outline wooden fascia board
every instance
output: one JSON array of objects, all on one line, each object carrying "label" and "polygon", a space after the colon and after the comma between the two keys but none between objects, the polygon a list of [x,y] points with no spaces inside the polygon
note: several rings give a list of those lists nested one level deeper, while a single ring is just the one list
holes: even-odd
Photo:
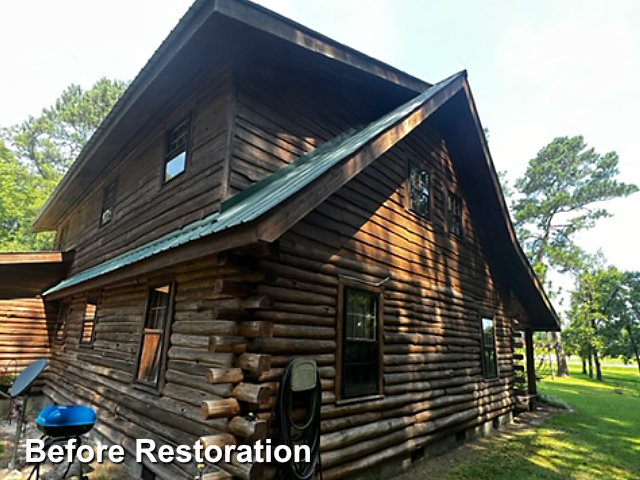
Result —
[{"label": "wooden fascia board", "polygon": [[508,209],[490,152],[479,117],[475,102],[467,79],[465,77],[464,82],[464,90],[473,121],[476,132],[480,140],[485,161],[487,164],[492,183],[498,202],[500,210],[509,238],[514,250],[528,277],[537,291],[546,308],[554,319],[555,325],[551,330],[560,330],[559,319],[543,287],[538,278],[535,274],[518,240]]},{"label": "wooden fascia board", "polygon": [[114,271],[55,292],[46,296],[46,300],[55,300],[86,291],[103,287],[115,283],[147,275],[154,272],[166,269],[224,251],[257,243],[255,226],[247,224],[228,231],[206,237],[166,251]]},{"label": "wooden fascia board", "polygon": [[273,242],[339,189],[420,125],[441,106],[445,103],[463,87],[463,76],[437,94],[396,124],[390,127],[351,156],[332,168],[313,183],[280,205],[263,219],[258,221],[257,234],[260,240],[269,243]]},{"label": "wooden fascia board", "polygon": [[416,92],[422,92],[432,85],[408,74],[321,34],[290,19],[251,2],[243,0],[216,0],[215,10],[225,16],[272,35],[300,47],[371,74],[400,86],[410,89]]},{"label": "wooden fascia board", "polygon": [[[46,231],[54,228],[57,221],[66,213],[72,202],[68,206],[56,205],[62,193],[77,177],[88,161],[102,145],[122,119],[171,61],[208,19],[215,10],[213,2],[201,1],[192,7],[198,9],[197,15],[193,15],[192,24],[182,32],[173,33],[179,37],[168,43],[164,42],[144,67],[141,73],[142,77],[137,77],[120,99],[104,123],[99,127],[81,153],[80,158],[74,163],[45,203],[34,222],[33,226],[36,231]],[[86,184],[82,192],[74,196],[77,200],[84,195],[91,184]],[[207,10],[200,13],[199,8]]]},{"label": "wooden fascia board", "polygon": [[62,252],[34,252],[32,253],[0,253],[0,264],[38,264],[59,263],[63,263],[68,260],[69,256]]}]

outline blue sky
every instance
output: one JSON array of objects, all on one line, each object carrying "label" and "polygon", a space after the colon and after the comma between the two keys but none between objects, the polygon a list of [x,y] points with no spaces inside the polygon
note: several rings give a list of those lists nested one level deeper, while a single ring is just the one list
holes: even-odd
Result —
[{"label": "blue sky", "polygon": [[[600,152],[615,150],[620,154],[623,180],[640,184],[639,138],[637,113],[640,109],[640,2],[633,0],[538,0],[430,1],[410,0],[260,0],[262,4],[342,42],[432,83],[466,67],[484,126],[490,128],[490,146],[497,168],[508,171],[512,179],[524,171],[527,161],[556,136],[581,134]],[[87,86],[102,76],[131,80],[190,5],[191,0],[113,0],[106,2],[79,0],[33,0],[26,2],[1,2],[0,42],[3,46],[3,74],[0,78],[0,125],[14,124],[50,104],[71,81]],[[580,240],[591,250],[602,248],[609,261],[625,269],[640,269],[640,255],[636,255],[636,212],[640,210],[640,193],[628,200],[609,204],[616,217],[604,221]]]}]

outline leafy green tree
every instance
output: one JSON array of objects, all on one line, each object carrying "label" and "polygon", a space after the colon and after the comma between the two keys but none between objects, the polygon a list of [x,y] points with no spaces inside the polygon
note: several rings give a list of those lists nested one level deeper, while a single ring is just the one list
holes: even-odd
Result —
[{"label": "leafy green tree", "polygon": [[518,197],[513,206],[516,228],[527,253],[543,281],[548,268],[558,268],[562,273],[584,267],[585,253],[575,242],[575,235],[579,232],[592,228],[598,220],[611,215],[599,202],[625,197],[639,190],[635,185],[622,182],[616,178],[619,174],[619,158],[616,152],[610,152],[603,155],[588,147],[582,136],[569,137],[558,137],[538,152],[537,156],[529,162],[526,173],[515,182],[515,190]]},{"label": "leafy green tree", "polygon": [[620,310],[620,303],[619,299],[625,276],[621,271],[611,266],[606,268],[597,268],[591,271],[585,271],[579,276],[576,290],[571,294],[571,307],[567,314],[571,323],[567,329],[566,333],[573,343],[574,350],[578,352],[584,360],[589,359],[589,375],[593,376],[592,358],[595,362],[596,372],[596,378],[602,381],[601,357],[611,343],[611,333],[615,331],[614,320],[615,316]]},{"label": "leafy green tree", "polygon": [[29,249],[39,250],[47,248],[51,241],[51,234],[36,234],[31,227],[32,220],[37,214],[40,207],[45,200],[55,184],[52,182],[48,182],[31,173],[28,168],[20,163],[0,139],[0,251],[17,251],[24,250],[26,244]]},{"label": "leafy green tree", "polygon": [[31,116],[24,122],[2,130],[0,149],[0,224],[3,230],[0,234],[0,251],[22,251],[51,249],[53,236],[49,233],[35,234],[32,230],[32,223],[40,209],[59,181],[126,88],[127,82],[102,78],[86,91],[79,85],[72,84],[64,90],[53,106],[43,109],[38,117]]},{"label": "leafy green tree", "polygon": [[604,333],[605,339],[605,354],[614,357],[621,357],[626,361],[635,360],[640,373],[640,272],[625,272],[618,292],[612,300],[610,310],[610,320]]},{"label": "leafy green tree", "polygon": [[[515,182],[512,209],[518,236],[540,280],[547,283],[549,268],[564,273],[568,272],[576,276],[593,262],[593,257],[587,254],[575,241],[576,233],[595,227],[597,220],[611,215],[600,202],[628,196],[638,190],[637,186],[619,181],[618,155],[614,152],[600,154],[586,144],[582,136],[569,137],[559,137],[540,150],[535,158],[530,160],[525,174]],[[560,335],[554,333],[559,375],[568,375],[568,368]]]}]

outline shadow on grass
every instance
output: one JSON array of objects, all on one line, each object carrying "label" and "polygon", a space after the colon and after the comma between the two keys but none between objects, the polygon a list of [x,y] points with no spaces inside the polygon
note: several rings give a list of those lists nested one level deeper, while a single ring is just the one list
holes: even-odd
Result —
[{"label": "shadow on grass", "polygon": [[636,395],[640,386],[637,374],[612,372],[609,376],[605,371],[607,382],[601,383],[580,375],[555,380],[545,379],[539,387],[542,393],[559,397],[571,405],[574,411],[557,415],[538,427],[517,431],[480,442],[470,448],[474,453],[468,458],[462,458],[438,480],[598,480],[640,480],[640,398]]}]

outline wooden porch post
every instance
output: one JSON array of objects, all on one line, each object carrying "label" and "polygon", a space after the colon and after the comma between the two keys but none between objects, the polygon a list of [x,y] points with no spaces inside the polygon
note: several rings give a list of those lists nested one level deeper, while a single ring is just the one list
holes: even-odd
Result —
[{"label": "wooden porch post", "polygon": [[533,331],[530,329],[525,329],[525,337],[526,359],[526,367],[527,375],[528,391],[529,395],[537,395],[536,375],[535,368],[534,343],[533,342]]}]

